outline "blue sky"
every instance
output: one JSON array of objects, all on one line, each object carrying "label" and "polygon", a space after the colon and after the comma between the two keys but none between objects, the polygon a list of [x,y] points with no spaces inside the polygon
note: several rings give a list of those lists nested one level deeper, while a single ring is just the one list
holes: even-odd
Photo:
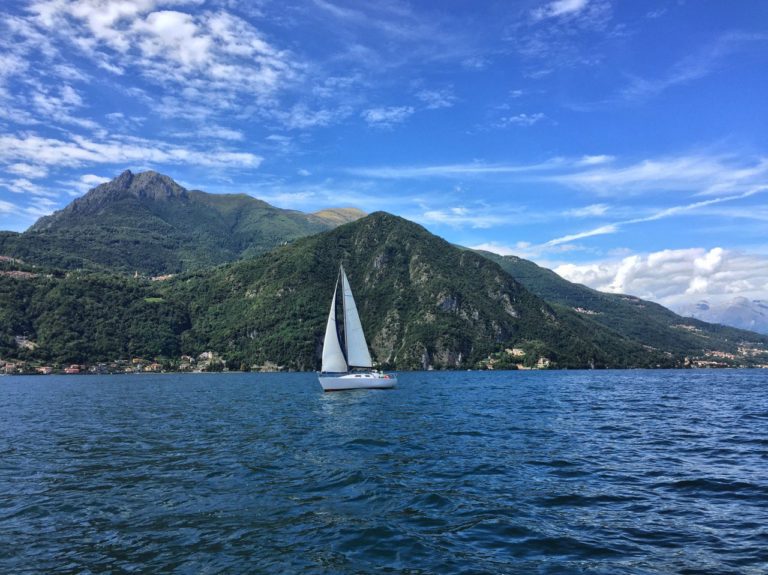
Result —
[{"label": "blue sky", "polygon": [[214,192],[245,192],[278,206],[308,211],[353,205],[369,212],[382,209],[407,217],[455,243],[523,256],[554,269],[567,278],[610,291],[633,293],[674,307],[693,300],[743,297],[768,298],[768,2],[705,0],[528,0],[497,2],[309,1],[5,0],[0,10],[0,229],[18,231],[123,170],[157,169],[190,188]]}]

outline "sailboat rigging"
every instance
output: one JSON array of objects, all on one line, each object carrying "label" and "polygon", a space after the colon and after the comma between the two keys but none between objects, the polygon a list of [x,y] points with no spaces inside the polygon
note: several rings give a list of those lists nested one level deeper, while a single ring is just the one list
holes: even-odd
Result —
[{"label": "sailboat rigging", "polygon": [[[351,389],[394,388],[397,382],[396,377],[373,369],[372,361],[348,278],[342,264],[339,271],[326,327],[322,356],[322,370],[319,376],[320,383],[325,391],[330,391]],[[343,324],[343,338],[340,338],[338,327],[336,303],[339,284],[341,284]]]}]

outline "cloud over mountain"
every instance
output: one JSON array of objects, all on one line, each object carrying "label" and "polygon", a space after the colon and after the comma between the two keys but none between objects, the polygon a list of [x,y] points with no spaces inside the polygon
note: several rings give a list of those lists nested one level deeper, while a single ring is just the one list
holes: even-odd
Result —
[{"label": "cloud over mountain", "polygon": [[584,264],[563,264],[555,268],[557,273],[568,280],[611,293],[624,293],[659,302],[675,310],[691,303],[691,299],[707,299],[713,301],[723,301],[738,295],[760,299],[768,290],[768,257],[754,254],[746,254],[717,247],[708,250],[701,248],[678,250],[665,250],[642,255],[636,254],[617,260],[610,260]]}]

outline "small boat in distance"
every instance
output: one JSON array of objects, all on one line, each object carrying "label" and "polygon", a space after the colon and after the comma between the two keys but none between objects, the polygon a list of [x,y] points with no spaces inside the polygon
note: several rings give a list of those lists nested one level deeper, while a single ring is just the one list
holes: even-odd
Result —
[{"label": "small boat in distance", "polygon": [[[373,369],[371,358],[349,282],[342,265],[339,271],[327,323],[322,355],[322,370],[318,377],[324,391],[334,391],[356,389],[383,389],[394,388],[397,382],[396,377]],[[343,341],[340,340],[337,322],[336,303],[339,281],[342,285]]]}]

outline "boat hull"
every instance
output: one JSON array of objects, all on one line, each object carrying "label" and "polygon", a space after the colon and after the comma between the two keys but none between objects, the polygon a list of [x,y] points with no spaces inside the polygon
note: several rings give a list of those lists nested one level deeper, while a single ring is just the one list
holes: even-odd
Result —
[{"label": "boat hull", "polygon": [[359,389],[390,389],[396,387],[397,383],[397,378],[392,375],[367,372],[369,373],[329,374],[319,374],[319,380],[324,391],[335,391]]}]

